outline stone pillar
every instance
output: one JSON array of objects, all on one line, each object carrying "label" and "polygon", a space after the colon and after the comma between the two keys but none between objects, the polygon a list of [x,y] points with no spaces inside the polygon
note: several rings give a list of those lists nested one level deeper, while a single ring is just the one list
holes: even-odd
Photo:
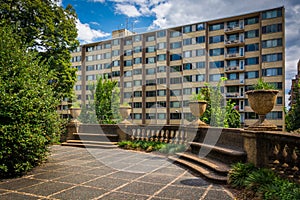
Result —
[{"label": "stone pillar", "polygon": [[77,120],[72,120],[67,126],[67,138],[65,139],[70,140],[76,139],[75,138],[74,133],[78,133],[79,127],[81,123]]},{"label": "stone pillar", "polygon": [[119,141],[131,140],[130,139],[130,134],[131,128],[130,130],[131,125],[127,124],[118,124],[117,133],[119,137]]}]

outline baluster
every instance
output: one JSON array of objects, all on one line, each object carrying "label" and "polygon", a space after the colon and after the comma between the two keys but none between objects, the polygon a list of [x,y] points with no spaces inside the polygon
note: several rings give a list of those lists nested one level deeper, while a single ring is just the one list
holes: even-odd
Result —
[{"label": "baluster", "polygon": [[169,142],[169,130],[166,130],[165,133],[164,142],[167,143]]},{"label": "baluster", "polygon": [[159,140],[159,138],[160,130],[156,130],[156,135],[155,133],[156,138],[155,136],[155,141],[158,142]]},{"label": "baluster", "polygon": [[132,129],[132,131],[131,140],[134,141],[135,140],[136,130],[137,129]]},{"label": "baluster", "polygon": [[155,130],[152,130],[151,132],[150,141],[154,141]]},{"label": "baluster", "polygon": [[174,130],[171,130],[174,132],[175,138],[174,143],[177,144],[178,144],[179,138],[179,132]]},{"label": "baluster", "polygon": [[290,166],[287,164],[287,158],[288,154],[287,150],[288,146],[286,144],[283,149],[282,154],[284,162],[282,165],[283,169],[284,170],[279,173],[285,173],[286,169]]},{"label": "baluster", "polygon": [[137,130],[136,139],[137,140],[141,139],[140,138],[141,130],[140,128]]},{"label": "baluster", "polygon": [[162,142],[164,141],[164,137],[165,131],[161,130],[163,131],[160,131],[159,137],[159,141]]},{"label": "baluster", "polygon": [[169,131],[170,138],[169,143],[175,143],[174,138],[174,132],[173,131]]},{"label": "baluster", "polygon": [[296,148],[294,148],[293,152],[291,158],[292,156],[292,159],[294,166],[292,169],[293,173],[293,178],[296,178],[296,174],[299,172],[299,168],[295,165],[297,165],[297,161],[298,157],[296,152]]}]

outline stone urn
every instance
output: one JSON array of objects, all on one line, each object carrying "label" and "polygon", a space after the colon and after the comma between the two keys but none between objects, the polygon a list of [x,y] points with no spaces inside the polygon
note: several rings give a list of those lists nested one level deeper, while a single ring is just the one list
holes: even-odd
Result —
[{"label": "stone urn", "polygon": [[131,122],[127,120],[127,119],[130,114],[132,109],[130,105],[121,105],[119,108],[120,114],[122,118],[122,122],[121,120],[120,124],[131,124]]},{"label": "stone urn", "polygon": [[255,113],[259,115],[259,120],[255,123],[247,128],[248,130],[267,131],[276,130],[277,126],[276,125],[271,123],[267,120],[266,119],[266,114],[270,112],[273,108],[275,104],[277,95],[279,91],[277,90],[273,90],[269,89],[267,90],[251,90],[246,92],[250,106]]},{"label": "stone urn", "polygon": [[77,119],[81,113],[81,108],[73,107],[71,107],[70,109],[69,107],[70,113],[73,119],[71,120],[77,120]]},{"label": "stone urn", "polygon": [[78,118],[81,112],[81,108],[77,107],[71,107],[70,109],[69,107],[70,113],[70,114],[72,117],[72,118],[68,126],[68,134],[67,139],[74,139],[73,133],[77,133],[79,132],[79,128],[80,124],[81,124],[77,118]]},{"label": "stone urn", "polygon": [[195,101],[191,101],[189,102],[189,106],[193,116],[195,116],[197,119],[190,123],[190,125],[204,127],[208,127],[208,125],[204,122],[199,119],[199,117],[201,117],[205,111],[207,106],[207,101],[203,100],[199,100]]}]

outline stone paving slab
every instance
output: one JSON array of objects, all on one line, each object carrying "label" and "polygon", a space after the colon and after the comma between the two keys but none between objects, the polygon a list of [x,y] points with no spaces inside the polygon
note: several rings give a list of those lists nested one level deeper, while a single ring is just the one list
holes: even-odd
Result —
[{"label": "stone paving slab", "polygon": [[27,174],[20,178],[0,180],[0,200],[34,199],[45,200],[49,199],[54,200],[62,199],[75,200],[99,199],[110,200],[130,200],[134,199],[161,200],[179,199],[198,200],[231,200],[235,198],[225,187],[208,182],[195,175],[190,171],[170,162],[164,157],[155,154],[130,151],[119,149],[88,149],[55,145],[51,147],[52,153],[47,162],[36,168]]}]

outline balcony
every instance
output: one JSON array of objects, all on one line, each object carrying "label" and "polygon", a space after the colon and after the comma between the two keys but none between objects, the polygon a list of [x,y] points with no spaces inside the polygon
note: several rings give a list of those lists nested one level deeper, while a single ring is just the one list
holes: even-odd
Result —
[{"label": "balcony", "polygon": [[240,24],[238,24],[231,26],[227,27],[226,26],[224,30],[225,34],[239,33],[244,31],[244,27],[240,26],[238,25]]},{"label": "balcony", "polygon": [[236,93],[226,93],[226,98],[244,98],[244,96],[240,96],[239,92],[234,92]]},{"label": "balcony", "polygon": [[246,56],[242,56],[238,53],[227,53],[226,52],[225,57],[226,60],[241,59],[245,57]]},{"label": "balcony", "polygon": [[229,73],[241,71],[244,71],[244,69],[240,69],[240,67],[238,66],[227,66],[229,67],[225,66],[225,74],[226,72]]},{"label": "balcony", "polygon": [[227,40],[227,38],[224,42],[226,48],[227,47],[240,46],[244,46],[245,45],[244,41],[240,41],[239,39],[231,40]]}]

